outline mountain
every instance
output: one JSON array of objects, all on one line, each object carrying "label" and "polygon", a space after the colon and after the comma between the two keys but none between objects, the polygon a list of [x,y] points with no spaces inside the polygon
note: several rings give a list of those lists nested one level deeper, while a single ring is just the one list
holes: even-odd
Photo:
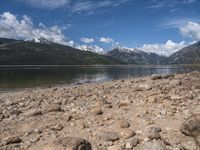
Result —
[{"label": "mountain", "polygon": [[0,38],[0,65],[85,65],[108,64],[132,64],[139,65],[176,64],[200,64],[200,42],[196,43],[184,48],[168,57],[163,56],[153,53],[148,53],[138,49],[134,48],[119,47],[109,51],[106,55],[103,49],[97,46],[92,46],[84,45],[78,46],[75,48],[68,46],[59,44],[49,41],[45,39],[40,39],[26,40],[28,41],[10,39]]},{"label": "mountain", "polygon": [[58,44],[52,42],[44,39],[40,39],[39,41],[26,41],[1,38],[0,39],[0,65],[85,65],[106,64],[121,64],[121,62],[114,59],[108,56],[105,56],[94,53],[87,51],[82,51],[72,47]]},{"label": "mountain", "polygon": [[105,52],[101,47],[94,45],[95,46],[83,45],[79,45],[81,46],[77,46],[77,48],[84,51],[88,51],[99,54],[105,54]]},{"label": "mountain", "polygon": [[129,64],[144,65],[155,64],[153,65],[161,64],[165,64],[166,62],[166,57],[158,55],[154,53],[149,53],[136,49],[132,48],[134,49],[128,48],[118,47],[107,53],[107,55],[115,59],[120,60],[120,61]]},{"label": "mountain", "polygon": [[168,61],[168,64],[200,64],[200,41],[196,43],[184,48],[179,51],[175,53],[170,56],[169,57],[167,61]]},{"label": "mountain", "polygon": [[44,38],[35,38],[31,40],[24,40],[26,41],[35,43],[48,44],[53,44],[53,42],[48,40]]}]

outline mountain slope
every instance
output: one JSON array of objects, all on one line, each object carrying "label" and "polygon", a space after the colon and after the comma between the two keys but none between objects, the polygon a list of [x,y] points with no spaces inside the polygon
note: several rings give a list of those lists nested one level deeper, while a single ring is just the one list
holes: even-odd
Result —
[{"label": "mountain slope", "polygon": [[168,64],[200,64],[200,41],[196,43],[184,48],[177,52],[171,55],[168,59]]},{"label": "mountain slope", "polygon": [[107,55],[113,58],[121,61],[128,64],[144,65],[155,64],[153,65],[161,64],[165,64],[166,57],[157,55],[158,54],[152,53],[147,53],[137,49],[120,48],[116,48],[109,52],[108,53]]},{"label": "mountain slope", "polygon": [[8,39],[0,38],[0,65],[85,65],[106,64],[118,64],[122,63],[118,61],[109,57],[86,51],[82,51],[71,47],[58,44],[51,42],[38,42],[28,41],[12,40]]}]

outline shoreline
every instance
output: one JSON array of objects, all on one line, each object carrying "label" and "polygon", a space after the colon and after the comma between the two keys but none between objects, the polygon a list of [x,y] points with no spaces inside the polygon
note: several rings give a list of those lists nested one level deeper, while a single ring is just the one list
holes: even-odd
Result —
[{"label": "shoreline", "polygon": [[[200,100],[200,72],[190,72],[190,73],[170,75],[154,75],[150,76],[110,81],[105,81],[98,83],[86,83],[68,86],[54,86],[50,88],[33,88],[20,91],[13,91],[6,93],[0,93],[0,149],[5,150],[19,149],[41,150],[46,148],[50,145],[55,148],[55,140],[60,140],[60,138],[74,137],[87,140],[92,146],[94,150],[123,150],[127,149],[142,150],[145,145],[154,143],[162,148],[175,149],[181,146],[190,150],[196,146],[192,138],[184,135],[179,131],[180,126],[184,119],[193,114],[197,114],[200,110]],[[78,139],[70,138],[70,140],[76,140]],[[149,128],[154,131],[149,132]],[[156,131],[160,128],[159,132]],[[153,125],[154,129],[151,128]]]},{"label": "shoreline", "polygon": [[151,64],[153,65],[149,64],[151,65],[145,65],[129,64],[124,64],[108,65],[102,65],[96,64],[98,65],[0,65],[1,70],[3,68],[10,68],[15,67],[19,68],[28,67],[77,67],[75,66],[80,67],[93,67],[97,66],[95,67],[109,66],[113,67],[114,66],[128,66],[126,67],[131,66],[146,67],[153,66],[151,67],[167,66],[175,67],[178,66],[200,66],[200,64],[167,64],[155,65]]}]

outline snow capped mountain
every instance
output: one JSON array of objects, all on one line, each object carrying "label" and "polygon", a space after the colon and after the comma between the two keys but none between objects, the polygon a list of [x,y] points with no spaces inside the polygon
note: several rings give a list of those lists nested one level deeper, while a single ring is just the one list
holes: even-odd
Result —
[{"label": "snow capped mountain", "polygon": [[[80,50],[84,51],[88,51],[99,54],[104,54],[106,53],[104,49],[96,45],[83,45],[73,44],[72,48],[73,47]],[[24,40],[26,41],[36,43],[48,44],[49,45],[53,43],[55,43],[51,41],[44,38],[41,38],[37,39],[39,38],[35,38],[30,40]],[[72,45],[67,45],[70,46]]]},{"label": "snow capped mountain", "polygon": [[96,45],[90,46],[92,45],[88,46],[90,45],[80,45],[75,48],[77,48],[84,51],[89,51],[95,53],[101,54],[105,54],[105,53],[104,49]]},{"label": "snow capped mountain", "polygon": [[49,45],[53,43],[55,43],[51,41],[44,38],[36,38],[29,40],[24,40],[26,41],[36,43],[48,44]]},{"label": "snow capped mountain", "polygon": [[142,51],[136,48],[131,48],[119,46],[119,47],[113,49],[116,49],[120,52],[132,53],[133,52],[138,53],[142,52]]},{"label": "snow capped mountain", "polygon": [[128,64],[137,64],[141,65],[156,64],[164,64],[166,58],[158,55],[154,53],[148,53],[143,51],[136,48],[130,48],[122,47],[118,47],[108,52],[107,55],[115,59]]}]

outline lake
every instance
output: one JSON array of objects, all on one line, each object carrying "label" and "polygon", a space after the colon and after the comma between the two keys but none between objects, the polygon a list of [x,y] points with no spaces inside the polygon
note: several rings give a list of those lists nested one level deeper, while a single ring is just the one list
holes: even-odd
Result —
[{"label": "lake", "polygon": [[128,65],[126,66],[31,66],[9,67],[0,67],[0,90],[6,90],[22,88],[39,87],[44,87],[56,85],[74,84],[78,83],[99,82],[111,80],[122,79],[147,76],[154,74],[162,74],[183,73],[193,71],[200,71],[200,66],[140,66]]}]

